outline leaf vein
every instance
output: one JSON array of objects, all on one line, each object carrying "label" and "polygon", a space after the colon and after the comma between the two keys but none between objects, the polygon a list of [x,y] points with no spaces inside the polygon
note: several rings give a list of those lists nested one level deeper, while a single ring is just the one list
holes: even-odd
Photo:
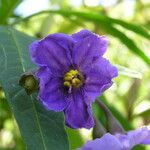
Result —
[{"label": "leaf vein", "polygon": [[7,67],[7,57],[4,46],[1,44],[2,50],[4,54],[4,59],[5,57],[4,62],[4,67],[6,71]]},{"label": "leaf vein", "polygon": [[19,57],[20,62],[22,66],[23,72],[25,72],[25,68],[23,62],[23,60],[21,56],[21,52],[19,51],[21,51],[16,39],[16,38],[12,30],[10,29],[8,29],[10,32],[12,36],[12,38],[16,46],[16,47]]},{"label": "leaf vein", "polygon": [[33,106],[33,109],[35,113],[37,123],[40,133],[43,145],[44,149],[45,150],[47,150],[46,145],[44,141],[44,138],[41,126],[40,127],[40,123],[37,111],[34,103],[32,95],[31,97],[30,95]]}]

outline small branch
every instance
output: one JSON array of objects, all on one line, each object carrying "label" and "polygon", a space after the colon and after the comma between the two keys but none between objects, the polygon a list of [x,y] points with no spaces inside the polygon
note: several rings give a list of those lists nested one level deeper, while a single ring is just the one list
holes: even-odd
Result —
[{"label": "small branch", "polygon": [[106,130],[99,120],[98,119],[94,117],[95,127],[94,125],[93,132],[93,139],[99,138],[103,136],[105,134],[106,134],[107,131]]},{"label": "small branch", "polygon": [[120,133],[124,133],[124,130],[122,126],[119,121],[115,118],[111,112],[107,107],[101,100],[97,99],[96,98],[96,102],[100,108],[104,111],[107,121],[107,128],[109,132],[113,134]]}]

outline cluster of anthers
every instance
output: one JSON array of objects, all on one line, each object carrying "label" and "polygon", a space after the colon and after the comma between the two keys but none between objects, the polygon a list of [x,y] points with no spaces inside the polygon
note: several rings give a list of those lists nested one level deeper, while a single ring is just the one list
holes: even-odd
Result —
[{"label": "cluster of anthers", "polygon": [[64,86],[69,88],[69,92],[71,92],[71,89],[74,88],[78,88],[82,86],[84,81],[84,78],[82,74],[77,70],[75,70],[71,69],[71,70],[67,72],[64,76],[64,83],[63,81]]}]

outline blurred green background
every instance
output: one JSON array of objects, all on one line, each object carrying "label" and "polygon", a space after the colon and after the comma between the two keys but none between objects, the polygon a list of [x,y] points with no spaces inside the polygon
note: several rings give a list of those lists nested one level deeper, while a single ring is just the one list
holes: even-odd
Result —
[{"label": "blurred green background", "polygon": [[[101,35],[107,35],[109,39],[109,47],[105,57],[109,59],[114,64],[118,66],[120,71],[119,77],[115,79],[112,87],[104,93],[102,99],[110,109],[114,115],[119,120],[126,130],[134,129],[143,125],[150,125],[150,50],[150,0],[22,0],[24,1],[16,0],[0,0],[0,24],[5,26],[6,25],[12,26],[20,31],[35,37],[40,38],[52,33],[61,32],[71,34],[85,28]],[[24,150],[25,146],[19,132],[19,130],[8,105],[1,87],[0,88],[0,150]],[[91,139],[91,130],[89,131],[84,129],[78,130],[74,130],[67,128],[68,135],[71,142],[71,148],[74,149],[81,146],[87,140]],[[105,124],[105,117],[101,110],[95,105],[93,105],[93,109],[95,116]],[[148,146],[134,148],[137,149],[150,150]]]}]

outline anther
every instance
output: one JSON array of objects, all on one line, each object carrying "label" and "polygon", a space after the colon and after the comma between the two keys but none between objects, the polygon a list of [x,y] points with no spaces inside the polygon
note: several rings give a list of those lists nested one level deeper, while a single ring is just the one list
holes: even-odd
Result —
[{"label": "anther", "polygon": [[67,87],[71,86],[71,83],[69,81],[65,81],[64,84],[64,86],[68,86]]},{"label": "anther", "polygon": [[83,83],[84,79],[82,74],[77,70],[71,70],[67,72],[64,76],[64,83],[63,81],[64,86],[69,87],[69,89],[75,88],[79,88]]}]

